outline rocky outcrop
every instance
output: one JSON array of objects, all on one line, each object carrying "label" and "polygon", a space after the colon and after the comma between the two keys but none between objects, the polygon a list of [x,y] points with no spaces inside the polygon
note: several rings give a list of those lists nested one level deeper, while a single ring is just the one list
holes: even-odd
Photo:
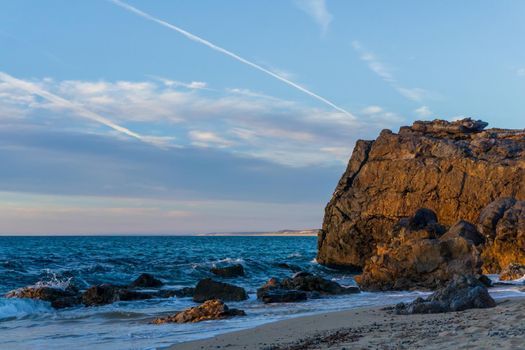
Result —
[{"label": "rocky outcrop", "polygon": [[294,274],[292,278],[286,278],[282,280],[281,287],[285,289],[294,289],[309,292],[315,292],[324,295],[335,295],[359,293],[361,291],[356,287],[343,287],[338,283],[304,271]]},{"label": "rocky outcrop", "polygon": [[[319,276],[313,275],[307,272],[302,271],[297,273],[291,278],[286,278],[281,281],[273,277],[265,284],[257,290],[257,298],[266,302],[265,299],[274,301],[270,302],[279,302],[278,300],[282,299],[282,302],[295,301],[301,301],[306,299],[306,297],[314,298],[323,295],[335,295],[359,293],[360,289],[356,287],[343,287],[336,282],[325,279]],[[291,300],[284,301],[286,298]],[[305,297],[303,300],[303,292]]]},{"label": "rocky outcrop", "polygon": [[160,290],[157,295],[161,298],[167,298],[176,297],[180,298],[187,297],[193,297],[193,296],[195,292],[195,288],[191,287],[184,287],[180,289],[177,289]]},{"label": "rocky outcrop", "polygon": [[74,306],[80,304],[80,297],[78,291],[74,288],[68,288],[64,289],[49,287],[26,287],[17,289],[7,293],[4,297],[9,298],[25,298],[36,299],[50,302],[52,307],[59,309]]},{"label": "rocky outcrop", "polygon": [[240,277],[245,275],[244,269],[242,265],[240,264],[236,264],[234,265],[223,267],[216,267],[211,269],[210,271],[214,274],[218,276],[227,278],[236,277]]},{"label": "rocky outcrop", "polygon": [[513,198],[500,198],[490,204],[481,211],[478,223],[478,228],[485,237],[487,242],[484,247],[482,252],[483,268],[486,273],[498,273],[511,264],[518,264],[525,265],[525,201],[520,201]]},{"label": "rocky outcrop", "polygon": [[506,267],[501,273],[499,277],[501,281],[508,281],[520,279],[525,277],[525,265],[519,264],[514,264],[514,263]]},{"label": "rocky outcrop", "polygon": [[398,314],[415,314],[438,313],[456,311],[461,311],[474,308],[490,308],[496,306],[494,299],[489,294],[487,289],[478,279],[473,276],[459,276],[449,282],[445,287],[438,290],[426,299],[418,298],[410,303],[401,303],[395,306],[395,312]]},{"label": "rocky outcrop", "polygon": [[243,310],[235,309],[231,309],[220,300],[208,300],[201,305],[187,309],[174,315],[156,319],[150,322],[154,324],[175,323],[193,323],[210,320],[214,320],[228,318],[235,316],[245,316],[246,314]]},{"label": "rocky outcrop", "polygon": [[152,294],[140,292],[128,289],[126,286],[120,286],[108,284],[101,284],[89,288],[82,294],[81,299],[82,303],[86,306],[97,306],[109,304],[119,301],[128,301],[149,299],[154,298]]},{"label": "rocky outcrop", "polygon": [[130,287],[141,288],[157,288],[162,286],[163,282],[156,278],[152,275],[147,273],[142,273],[136,280],[131,283]]},{"label": "rocky outcrop", "polygon": [[[435,212],[443,225],[448,227],[462,220],[475,224],[482,209],[498,198],[512,197],[518,200],[525,200],[525,130],[484,129],[487,123],[465,119],[454,122],[441,121],[425,122],[416,122],[410,127],[402,127],[397,134],[385,129],[375,141],[358,141],[346,170],[339,182],[331,200],[327,205],[322,229],[319,234],[317,261],[324,265],[339,266],[361,270],[368,259],[376,253],[376,247],[388,244],[393,226],[402,218],[410,216],[420,208],[428,208]],[[508,246],[494,237],[491,241],[492,252],[486,256],[497,256]],[[487,269],[502,268],[512,261],[503,264],[502,258],[496,258]],[[471,228],[463,226],[459,235],[467,240]],[[514,211],[521,210],[514,206]]]},{"label": "rocky outcrop", "polygon": [[239,301],[246,300],[248,296],[244,288],[236,286],[231,284],[215,281],[209,278],[200,281],[195,288],[193,299],[196,302],[203,302],[209,300],[216,299],[220,299],[226,301]]},{"label": "rocky outcrop", "polygon": [[260,299],[265,303],[283,303],[298,302],[307,300],[307,296],[306,292],[297,290],[293,290],[283,289],[277,288],[279,289],[270,289],[260,293]]},{"label": "rocky outcrop", "polygon": [[420,289],[434,289],[441,286],[458,274],[481,274],[480,254],[473,241],[464,237],[470,237],[477,242],[480,235],[472,224],[465,222],[461,222],[445,232],[445,227],[438,223],[435,213],[428,209],[419,209],[414,216],[407,219],[401,219],[388,234],[390,238],[388,243],[378,244],[375,253],[366,263],[362,274],[354,278],[361,287],[366,290],[397,290]]}]

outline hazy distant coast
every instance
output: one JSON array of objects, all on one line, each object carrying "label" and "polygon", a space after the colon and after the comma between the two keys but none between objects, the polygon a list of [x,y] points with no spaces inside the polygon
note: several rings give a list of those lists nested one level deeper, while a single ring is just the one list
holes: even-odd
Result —
[{"label": "hazy distant coast", "polygon": [[228,232],[212,233],[198,234],[198,236],[317,236],[319,231],[318,229],[311,229],[307,230],[285,230],[270,232]]}]

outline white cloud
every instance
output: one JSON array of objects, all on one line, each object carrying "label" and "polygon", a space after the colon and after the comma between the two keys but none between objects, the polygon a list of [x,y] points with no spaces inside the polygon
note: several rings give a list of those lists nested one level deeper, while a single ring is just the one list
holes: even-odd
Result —
[{"label": "white cloud", "polygon": [[525,68],[518,68],[516,72],[517,76],[521,77],[525,77]]},{"label": "white cloud", "polygon": [[234,143],[222,137],[211,131],[207,131],[191,130],[188,134],[189,138],[192,140],[192,144],[196,146],[203,147],[208,147],[215,146],[221,148],[226,147],[230,147]]},{"label": "white cloud", "polygon": [[329,26],[333,19],[333,15],[327,10],[326,0],[295,0],[295,4],[303,11],[307,13],[320,27],[323,35],[328,31]]},{"label": "white cloud", "polygon": [[429,108],[428,106],[422,106],[414,110],[415,114],[416,114],[421,117],[428,117],[432,115],[433,115],[433,113]]},{"label": "white cloud", "polygon": [[[190,89],[179,84],[168,84],[156,78],[149,81],[93,81],[40,79],[28,82],[79,106],[88,106],[93,113],[110,117],[113,122],[119,125],[133,125],[133,129],[140,130],[142,141],[173,147],[189,147],[194,146],[220,148],[224,151],[293,166],[333,164],[348,161],[345,152],[328,152],[325,150],[352,147],[357,138],[374,137],[376,132],[386,127],[392,128],[398,124],[401,118],[379,106],[368,106],[361,111],[362,120],[356,117],[350,118],[342,112],[310,107],[262,93],[240,88],[233,88],[222,90],[204,89]],[[7,122],[6,113],[17,117],[16,122],[30,124],[45,124],[52,129],[74,129],[78,131],[92,133],[106,133],[111,132],[95,123],[87,122],[72,117],[84,111],[76,109],[65,110],[62,105],[42,99],[27,91],[0,82],[0,125]],[[121,138],[115,131],[111,134]]]},{"label": "white cloud", "polygon": [[397,80],[386,65],[373,53],[364,48],[362,44],[358,41],[353,41],[352,46],[359,55],[361,60],[367,63],[368,67],[372,71],[404,97],[412,101],[418,102],[423,100],[430,93],[422,88],[410,88],[402,86]]},{"label": "white cloud", "polygon": [[383,108],[382,107],[373,105],[374,106],[369,106],[364,108],[361,110],[361,114],[368,115],[377,114],[383,112]]},{"label": "white cloud", "polygon": [[[74,102],[50,92],[35,83],[15,78],[6,73],[0,72],[0,79],[9,86],[16,90],[20,90],[26,92],[27,94],[37,96],[49,102],[53,108],[60,110],[69,110],[74,111],[76,115],[80,116],[104,125],[118,132],[145,142],[151,142],[154,140],[144,138],[144,136],[118,124],[102,115],[92,111],[80,104]],[[89,89],[89,94],[95,89]],[[98,91],[101,89],[96,89],[94,90]]]}]

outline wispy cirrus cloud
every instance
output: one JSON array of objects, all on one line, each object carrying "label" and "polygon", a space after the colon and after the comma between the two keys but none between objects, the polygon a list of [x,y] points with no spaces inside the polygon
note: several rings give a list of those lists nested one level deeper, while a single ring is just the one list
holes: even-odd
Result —
[{"label": "wispy cirrus cloud", "polygon": [[414,110],[414,113],[420,117],[428,117],[433,115],[433,113],[430,109],[429,107],[424,105]]},{"label": "wispy cirrus cloud", "polygon": [[134,14],[172,30],[181,34],[190,40],[191,40],[232,58],[242,63],[268,75],[300,91],[321,102],[346,115],[350,118],[356,118],[352,113],[336,104],[330,100],[279,74],[258,64],[239,55],[185,30],[173,24],[167,22],[143,11],[120,0],[108,0],[116,5]]},{"label": "wispy cirrus cloud", "polygon": [[[302,105],[296,102],[241,88],[215,89],[203,83],[207,88],[190,89],[191,83],[166,84],[161,80],[154,78],[144,81],[103,81],[57,80],[46,78],[26,81],[53,95],[60,96],[76,106],[88,106],[94,114],[111,116],[113,123],[125,128],[136,130],[143,140],[172,147],[197,147],[218,148],[230,153],[296,167],[347,163],[347,157],[332,149],[351,149],[356,138],[372,137],[381,129],[398,125],[401,117],[378,106],[368,106],[358,113],[359,118],[348,118],[344,113]],[[72,118],[84,110],[72,109],[64,110],[63,106],[35,96],[32,92],[0,82],[0,125],[9,119],[11,123],[47,125],[59,130],[73,130],[107,135],[108,131],[88,118]]]},{"label": "wispy cirrus cloud", "polygon": [[323,35],[326,34],[333,19],[333,15],[328,11],[327,7],[326,0],[295,0],[294,2],[299,8],[310,16],[319,26]]},{"label": "wispy cirrus cloud", "polygon": [[380,60],[374,53],[368,50],[358,41],[353,41],[352,46],[359,55],[360,59],[366,63],[371,71],[372,71],[384,81],[397,91],[401,95],[410,100],[415,102],[419,102],[429,95],[427,90],[420,88],[414,88],[406,87],[400,84],[387,65]]},{"label": "wispy cirrus cloud", "polygon": [[519,77],[525,77],[525,68],[518,68],[516,71],[516,75]]},{"label": "wispy cirrus cloud", "polygon": [[[158,145],[160,140],[157,138],[150,138],[146,135],[142,135],[118,124],[111,120],[86,108],[82,105],[69,100],[48,91],[37,84],[25,80],[21,80],[3,72],[0,72],[0,81],[2,81],[10,87],[24,91],[29,94],[38,96],[50,102],[55,109],[62,109],[74,111],[76,115],[80,116],[104,125],[120,133],[137,139],[141,141],[152,143]],[[20,98],[29,101],[30,96],[25,96]]]}]

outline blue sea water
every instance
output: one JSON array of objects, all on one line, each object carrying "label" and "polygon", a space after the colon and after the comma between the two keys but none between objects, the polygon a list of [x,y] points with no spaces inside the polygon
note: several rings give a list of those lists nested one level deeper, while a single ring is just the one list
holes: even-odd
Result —
[{"label": "blue sea water", "polygon": [[[99,307],[78,307],[61,310],[53,310],[48,303],[29,299],[8,299],[0,297],[0,349],[155,349],[181,342],[207,337],[226,332],[248,328],[272,321],[309,314],[368,306],[382,305],[411,300],[426,293],[417,292],[365,293],[310,300],[304,303],[265,305],[256,300],[255,291],[271,277],[285,278],[293,274],[291,270],[277,265],[283,263],[335,280],[344,285],[355,285],[351,274],[326,268],[315,262],[316,237],[217,237],[201,236],[185,237],[175,236],[123,237],[0,237],[0,296],[13,289],[33,285],[49,285],[65,287],[71,282],[82,289],[101,283],[128,284],[143,272],[150,273],[163,281],[168,289],[195,285],[202,278],[211,277],[210,268],[235,263],[243,264],[247,276],[226,280],[247,289],[250,296],[248,301],[228,303],[232,307],[245,309],[247,317],[190,324],[150,325],[148,320],[196,305],[188,298],[176,298],[121,302]],[[516,295],[516,290],[510,286],[493,290],[493,295],[500,297]]]}]

